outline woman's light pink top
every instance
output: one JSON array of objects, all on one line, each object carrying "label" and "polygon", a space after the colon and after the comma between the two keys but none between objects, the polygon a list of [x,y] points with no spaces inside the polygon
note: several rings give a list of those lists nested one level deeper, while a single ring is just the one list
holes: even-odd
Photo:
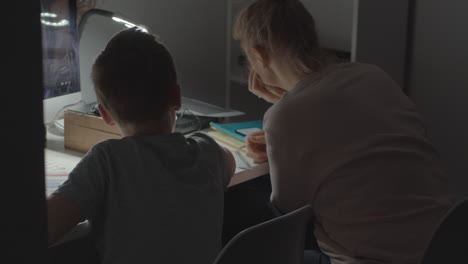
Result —
[{"label": "woman's light pink top", "polygon": [[352,263],[417,263],[422,255],[434,229],[451,205],[451,197],[448,192],[446,177],[438,165],[437,154],[428,139],[427,131],[414,105],[397,84],[384,72],[376,66],[357,63],[347,63],[331,66],[319,76],[311,77],[300,82],[267,111],[264,118],[271,178],[273,189],[271,201],[286,213],[305,204],[312,204],[316,215],[315,235],[322,250],[331,257],[333,264]]}]

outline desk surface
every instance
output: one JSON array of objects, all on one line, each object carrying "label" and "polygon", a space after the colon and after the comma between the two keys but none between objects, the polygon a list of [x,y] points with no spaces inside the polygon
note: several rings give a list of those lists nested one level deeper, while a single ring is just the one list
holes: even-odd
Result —
[{"label": "desk surface", "polygon": [[[59,185],[63,183],[67,179],[70,172],[85,154],[78,152],[69,150],[64,148],[64,137],[53,132],[53,129],[48,129],[46,147],[45,151],[47,192],[47,196],[57,189]],[[268,163],[258,164],[254,164],[243,152],[226,145],[218,141],[219,144],[230,150],[233,154],[237,165],[235,174],[231,180],[229,187],[233,186],[269,173],[269,168]]]}]

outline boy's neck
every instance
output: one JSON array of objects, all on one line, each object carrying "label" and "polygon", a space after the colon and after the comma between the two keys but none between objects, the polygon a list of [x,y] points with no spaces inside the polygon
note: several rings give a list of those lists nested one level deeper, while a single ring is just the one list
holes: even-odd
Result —
[{"label": "boy's neck", "polygon": [[151,124],[132,124],[134,123],[117,124],[121,132],[122,136],[131,136],[146,135],[169,134],[173,133],[175,128],[175,113],[167,113],[159,122],[155,122]]}]

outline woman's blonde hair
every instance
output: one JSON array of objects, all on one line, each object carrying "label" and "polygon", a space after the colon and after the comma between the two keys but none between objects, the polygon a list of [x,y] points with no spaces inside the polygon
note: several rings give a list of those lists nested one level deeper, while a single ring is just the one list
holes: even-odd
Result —
[{"label": "woman's blonde hair", "polygon": [[235,40],[240,40],[242,44],[248,47],[260,46],[267,49],[274,54],[289,58],[297,73],[305,75],[319,71],[327,64],[327,57],[320,47],[314,20],[303,4],[298,0],[257,0],[238,14],[233,30],[233,36]]}]

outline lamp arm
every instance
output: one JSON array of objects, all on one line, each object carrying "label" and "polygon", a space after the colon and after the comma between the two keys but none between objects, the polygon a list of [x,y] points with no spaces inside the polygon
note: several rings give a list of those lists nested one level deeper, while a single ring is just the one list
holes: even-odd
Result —
[{"label": "lamp arm", "polygon": [[112,18],[114,15],[114,13],[113,12],[101,9],[92,8],[92,9],[87,10],[82,16],[79,23],[78,28],[79,38],[81,38],[85,25],[89,17],[94,14],[100,15]]}]

